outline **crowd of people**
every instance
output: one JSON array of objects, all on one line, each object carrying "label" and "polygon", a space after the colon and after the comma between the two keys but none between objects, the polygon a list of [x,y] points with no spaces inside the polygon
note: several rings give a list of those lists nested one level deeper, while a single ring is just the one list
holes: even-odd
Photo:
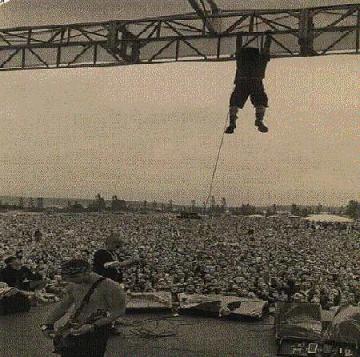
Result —
[{"label": "crowd of people", "polygon": [[262,299],[272,302],[279,301],[304,301],[321,303],[324,309],[346,303],[358,305],[360,301],[360,236],[358,229],[345,229],[340,225],[316,225],[300,218],[280,217],[248,217],[227,215],[199,220],[183,220],[170,213],[76,214],[10,213],[0,215],[0,261],[4,262],[10,256],[18,258],[22,265],[45,281],[47,292],[61,292],[62,282],[59,269],[62,262],[72,258],[84,259],[92,263],[94,253],[103,247],[107,237],[113,233],[119,233],[123,239],[123,244],[118,256],[120,260],[137,256],[140,260],[135,264],[125,267],[122,271],[122,279],[126,290],[137,292],[170,291],[174,293],[223,294]]}]

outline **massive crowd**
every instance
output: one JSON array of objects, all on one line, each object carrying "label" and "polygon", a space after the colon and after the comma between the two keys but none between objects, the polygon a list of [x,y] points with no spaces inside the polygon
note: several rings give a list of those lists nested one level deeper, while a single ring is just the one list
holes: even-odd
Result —
[{"label": "massive crowd", "polygon": [[[9,212],[0,216],[0,262],[12,254],[21,257],[24,265],[48,280],[48,287],[62,286],[58,268],[65,259],[76,257],[86,258],[91,262],[93,253],[104,246],[104,240],[113,232],[120,232],[125,239],[125,250],[118,254],[123,257],[138,255],[141,259],[139,263],[123,270],[125,288],[134,292],[168,291],[206,294],[215,293],[260,298],[271,302],[292,300],[299,301],[320,302],[325,309],[343,303],[360,304],[360,235],[357,229],[345,229],[342,225],[330,224],[322,227],[299,218],[279,217],[268,218],[232,216],[228,215],[198,220],[182,220],[171,214],[160,213],[142,214],[129,213],[119,214],[37,214]],[[37,230],[43,234],[34,234]]]}]

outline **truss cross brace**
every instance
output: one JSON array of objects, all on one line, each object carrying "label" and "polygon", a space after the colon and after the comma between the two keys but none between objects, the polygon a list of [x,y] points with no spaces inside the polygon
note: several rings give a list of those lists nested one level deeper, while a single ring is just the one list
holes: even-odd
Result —
[{"label": "truss cross brace", "polygon": [[313,17],[312,13],[310,9],[303,9],[300,14],[299,25],[299,36],[300,56],[310,56],[318,54],[314,50],[314,39],[313,32],[314,28]]}]

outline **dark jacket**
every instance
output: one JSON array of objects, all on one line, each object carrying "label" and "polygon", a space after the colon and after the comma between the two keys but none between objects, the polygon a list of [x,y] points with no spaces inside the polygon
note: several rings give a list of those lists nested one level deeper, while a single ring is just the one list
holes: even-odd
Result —
[{"label": "dark jacket", "polygon": [[262,53],[256,48],[241,48],[236,55],[237,71],[236,70],[235,84],[240,81],[246,79],[260,79],[260,80],[265,78],[265,73],[267,64],[270,60],[270,56],[268,54]]},{"label": "dark jacket", "polygon": [[11,287],[15,287],[22,290],[30,290],[30,281],[38,281],[42,280],[41,274],[31,272],[31,270],[23,266],[20,270],[16,270],[9,267],[4,268],[0,272],[0,281],[7,283]]},{"label": "dark jacket", "polygon": [[102,276],[110,279],[119,283],[121,283],[123,279],[123,275],[120,269],[118,268],[105,268],[104,265],[105,264],[109,262],[116,261],[119,259],[113,254],[109,251],[104,249],[99,249],[101,250],[96,251],[94,255],[93,262],[93,271],[98,274]]}]

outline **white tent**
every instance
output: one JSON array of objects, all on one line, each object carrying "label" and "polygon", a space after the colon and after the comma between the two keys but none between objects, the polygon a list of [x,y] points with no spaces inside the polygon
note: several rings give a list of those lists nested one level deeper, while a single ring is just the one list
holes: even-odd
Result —
[{"label": "white tent", "polygon": [[347,223],[351,223],[355,222],[353,220],[349,218],[336,215],[326,214],[319,214],[315,215],[312,215],[306,218],[305,219],[309,221],[316,222],[330,222]]}]

